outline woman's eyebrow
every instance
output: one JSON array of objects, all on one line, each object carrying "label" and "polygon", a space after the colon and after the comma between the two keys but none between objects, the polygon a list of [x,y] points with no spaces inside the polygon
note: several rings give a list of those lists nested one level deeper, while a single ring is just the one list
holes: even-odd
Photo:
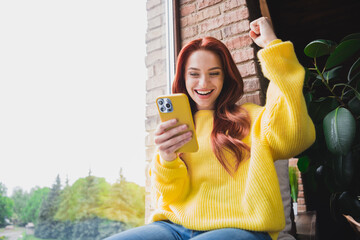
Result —
[{"label": "woman's eyebrow", "polygon": [[[195,70],[199,71],[200,69],[194,67],[190,67],[186,70]],[[216,70],[220,69],[220,70],[223,68],[219,67],[215,67],[208,69],[211,71],[212,70]]]},{"label": "woman's eyebrow", "polygon": [[219,67],[215,67],[208,69],[211,70],[216,70],[220,69],[221,70],[223,68]]}]

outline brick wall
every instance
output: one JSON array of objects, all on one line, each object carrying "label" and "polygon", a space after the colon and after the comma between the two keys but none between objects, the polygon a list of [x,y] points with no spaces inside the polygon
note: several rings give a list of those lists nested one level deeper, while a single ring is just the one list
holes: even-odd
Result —
[{"label": "brick wall", "polygon": [[[146,51],[147,55],[145,60],[147,69],[146,92],[146,118],[145,123],[146,127],[146,137],[145,141],[146,149],[146,177],[147,175],[147,169],[151,160],[155,150],[153,141],[154,135],[154,131],[159,121],[155,103],[155,98],[159,95],[165,94],[167,90],[166,65],[166,27],[165,4],[165,0],[147,0],[147,15],[148,23],[146,37]],[[149,180],[147,177],[146,186],[146,205],[145,218],[148,219],[151,209],[149,197]]]},{"label": "brick wall", "polygon": [[[235,61],[244,80],[245,94],[241,102],[253,102],[261,105],[265,102],[262,92],[262,82],[264,82],[256,58],[256,49],[252,41],[248,35],[250,19],[254,18],[254,14],[249,6],[247,1],[243,0],[180,0],[180,7],[181,41],[183,45],[194,39],[206,36],[212,36],[223,41],[229,49]],[[158,95],[166,93],[167,86],[166,79],[166,43],[165,0],[147,0],[147,7],[148,27],[146,37],[147,49],[146,66],[148,70],[148,76],[146,86],[147,95],[146,96],[146,155],[147,167],[155,151],[153,141],[154,137],[153,133],[159,121],[154,100]],[[146,221],[151,213],[151,209],[149,195],[149,179],[147,179],[146,189],[147,193],[146,198]]]}]

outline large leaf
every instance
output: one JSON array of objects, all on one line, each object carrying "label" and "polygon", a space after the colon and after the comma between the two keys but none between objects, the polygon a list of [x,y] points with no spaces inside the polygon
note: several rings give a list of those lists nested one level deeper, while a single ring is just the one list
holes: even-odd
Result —
[{"label": "large leaf", "polygon": [[352,39],[360,39],[360,33],[354,33],[349,35],[348,35],[342,39],[341,40],[340,42],[342,42]]},{"label": "large leaf", "polygon": [[360,74],[360,72],[359,72],[356,74],[354,74],[355,70],[360,66],[360,58],[358,58],[351,67],[348,73],[348,80],[349,84],[358,78],[359,78]]},{"label": "large leaf", "polygon": [[347,154],[351,147],[355,136],[356,128],[356,124],[355,120],[350,111],[345,108],[338,107],[327,115],[324,119],[323,123],[324,133],[326,144],[331,153],[339,155],[343,155]]},{"label": "large leaf", "polygon": [[330,80],[336,78],[340,76],[342,68],[342,66],[337,66],[339,67],[336,67],[330,70],[323,73],[323,75],[326,80]]},{"label": "large leaf", "polygon": [[348,105],[350,109],[356,116],[360,116],[360,100],[356,97],[352,98],[348,103]]},{"label": "large leaf", "polygon": [[334,50],[337,45],[335,42],[328,40],[319,39],[311,42],[304,48],[304,53],[309,57],[315,58],[330,54],[330,53],[334,51]]},{"label": "large leaf", "polygon": [[308,156],[302,156],[304,157],[300,157],[298,160],[297,165],[300,172],[305,173],[308,169],[310,162],[310,160]]},{"label": "large leaf", "polygon": [[324,118],[326,115],[337,107],[339,106],[339,104],[335,98],[332,98],[329,97],[325,98],[321,98],[317,100],[310,102],[308,109],[309,114],[312,120],[316,123],[322,122]]},{"label": "large leaf", "polygon": [[338,45],[333,52],[332,52],[327,60],[325,65],[326,69],[329,69],[338,65],[342,63],[354,54],[360,49],[360,39],[351,39],[343,42]]},{"label": "large leaf", "polygon": [[353,156],[351,150],[348,154],[344,155],[337,155],[337,156],[333,158],[333,171],[335,176],[335,180],[338,185],[340,186],[342,191],[350,190],[349,189],[352,183],[354,175],[354,169]]}]

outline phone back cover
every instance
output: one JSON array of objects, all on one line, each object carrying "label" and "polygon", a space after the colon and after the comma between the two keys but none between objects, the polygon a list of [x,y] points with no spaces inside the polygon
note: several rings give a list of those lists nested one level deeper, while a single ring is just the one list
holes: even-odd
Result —
[{"label": "phone back cover", "polygon": [[[186,124],[192,132],[192,139],[187,143],[175,152],[194,152],[198,151],[198,146],[195,129],[192,115],[190,105],[188,99],[186,95],[181,93],[182,94],[178,94],[159,96],[156,100],[156,106],[157,106],[161,121],[163,122],[174,118],[178,120],[177,124],[175,127],[182,124]],[[173,107],[173,111],[169,113],[164,113],[160,111],[157,102],[158,98],[167,98],[171,100]]]}]

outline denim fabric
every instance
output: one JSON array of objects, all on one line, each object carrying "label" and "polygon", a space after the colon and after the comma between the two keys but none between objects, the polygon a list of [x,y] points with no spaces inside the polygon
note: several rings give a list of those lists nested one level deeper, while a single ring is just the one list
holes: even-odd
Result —
[{"label": "denim fabric", "polygon": [[243,230],[235,228],[224,228],[215,230],[207,231],[197,231],[188,229],[180,225],[173,223],[169,221],[159,221],[147,225],[131,229],[112,236],[103,240],[185,240],[189,239],[198,240],[221,240],[225,239],[238,240],[271,240],[271,239],[268,233],[260,232],[255,232]]}]

